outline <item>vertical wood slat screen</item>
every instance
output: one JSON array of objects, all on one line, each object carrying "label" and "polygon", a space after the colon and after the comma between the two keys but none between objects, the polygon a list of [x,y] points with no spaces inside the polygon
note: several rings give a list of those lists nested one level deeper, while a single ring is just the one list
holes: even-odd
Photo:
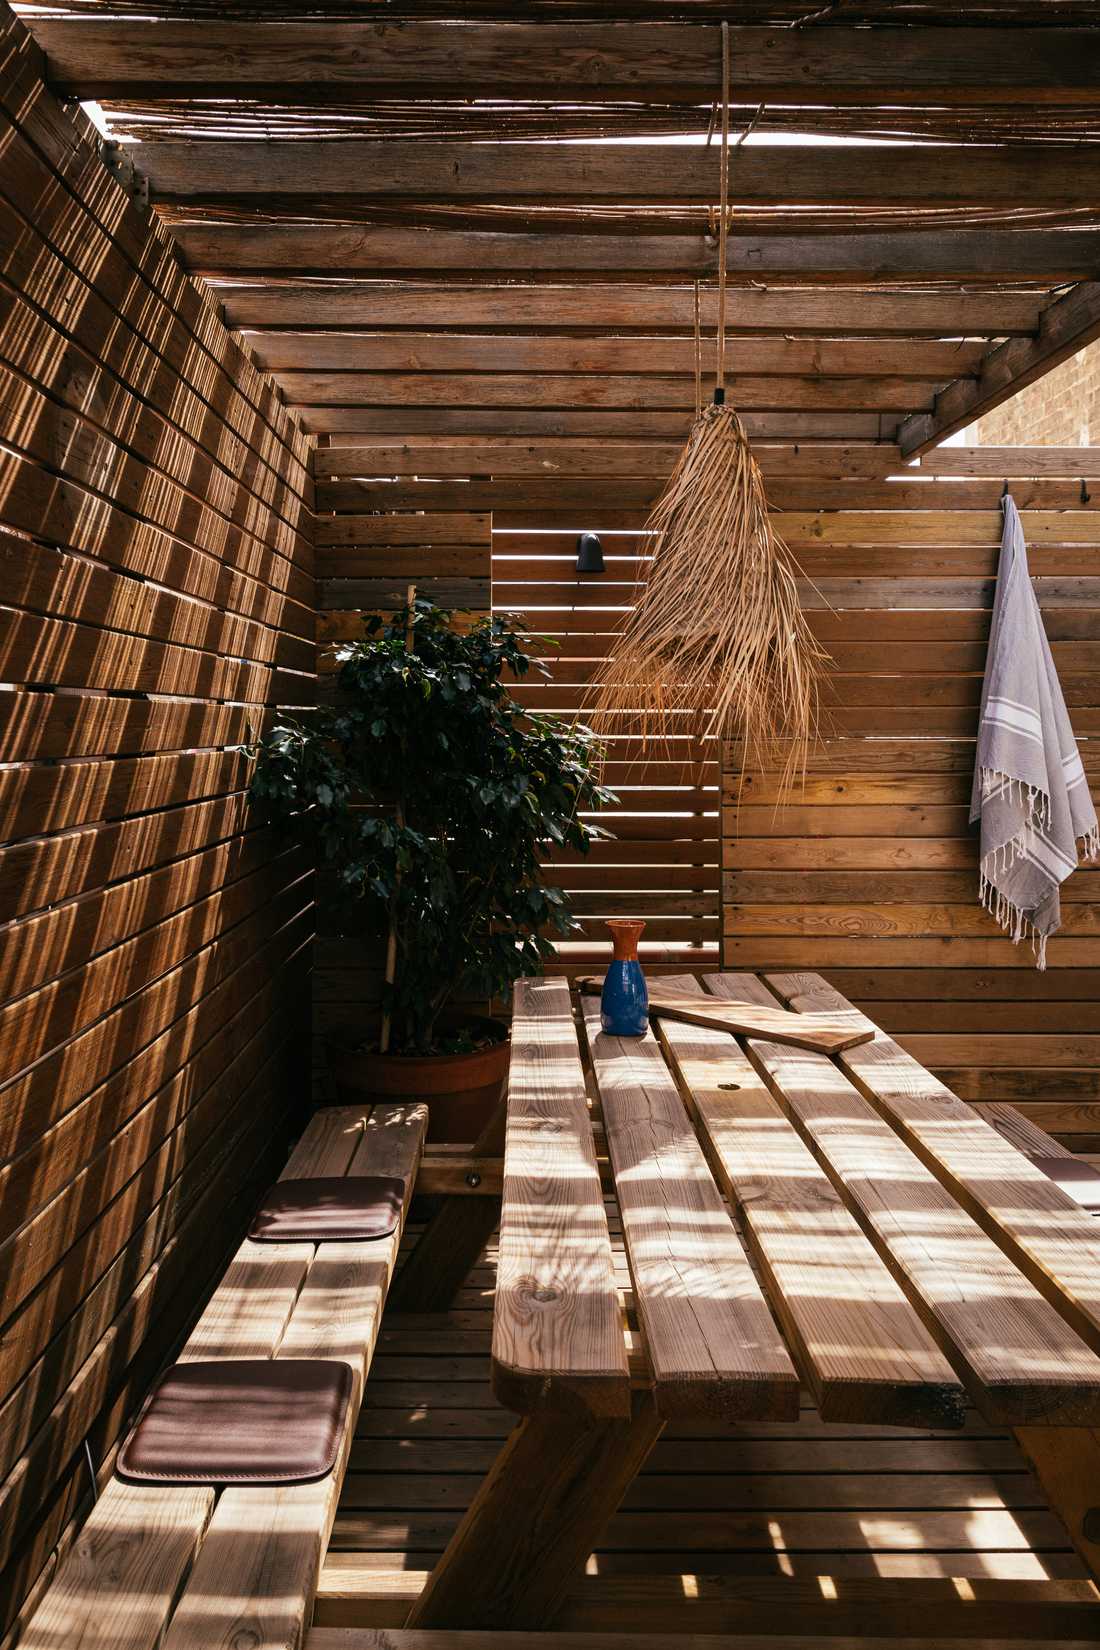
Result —
[{"label": "vertical wood slat screen", "polygon": [[135,1405],[187,1322],[284,1152],[305,1017],[296,1013],[308,981],[312,888],[305,861],[251,826],[244,803],[248,764],[233,747],[263,729],[275,704],[307,704],[315,694],[310,444],[205,296],[101,163],[94,129],[46,91],[39,52],[7,11],[0,18],[0,555],[4,572],[0,629],[0,1332],[0,1638],[49,1577],[53,1554],[90,1496],[85,1440],[97,1468],[108,1461]]},{"label": "vertical wood slat screen", "polygon": [[[920,484],[936,496],[930,509],[888,510],[883,485],[845,484],[850,506],[781,516],[782,529],[816,590],[814,628],[834,657],[838,673],[830,699],[831,736],[813,760],[803,796],[776,812],[774,782],[766,775],[748,775],[739,812],[732,790],[738,750],[730,747],[723,812],[723,962],[728,967],[820,970],[966,1099],[1015,1101],[1033,1120],[1082,1150],[1100,1144],[1100,872],[1087,866],[1075,872],[1063,890],[1063,929],[1050,943],[1048,971],[1038,974],[1029,945],[1013,946],[978,903],[977,838],[968,821],[976,726],[1001,530],[1000,483],[943,479]],[[1075,506],[1078,482],[1031,482],[1023,449],[1012,491],[1020,505],[1032,572],[1086,769],[1097,789],[1095,742],[1100,729],[1100,510]]]}]

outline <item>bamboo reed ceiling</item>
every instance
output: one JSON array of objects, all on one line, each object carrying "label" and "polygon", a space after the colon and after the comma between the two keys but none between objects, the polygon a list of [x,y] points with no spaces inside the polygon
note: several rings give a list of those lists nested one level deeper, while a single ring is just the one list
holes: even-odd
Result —
[{"label": "bamboo reed ceiling", "polygon": [[1028,382],[1099,333],[1100,326],[1100,13],[1093,0],[972,5],[641,0],[485,0],[451,10],[422,3],[234,6],[197,0],[70,0],[21,6],[61,96],[97,102],[189,266],[208,279],[306,424],[334,443],[525,438],[672,442],[686,434],[694,404],[693,283],[700,282],[704,372],[713,365],[718,155],[713,139],[721,18],[731,24],[732,132],[741,142],[731,160],[731,396],[758,440],[848,441],[919,451]]}]

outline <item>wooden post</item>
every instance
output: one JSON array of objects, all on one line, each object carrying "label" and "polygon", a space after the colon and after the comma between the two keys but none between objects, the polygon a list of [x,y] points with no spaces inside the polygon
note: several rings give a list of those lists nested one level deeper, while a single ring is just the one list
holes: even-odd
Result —
[{"label": "wooden post", "polygon": [[[498,1192],[478,1196],[456,1195],[447,1198],[427,1226],[391,1288],[388,1307],[391,1312],[446,1312],[495,1228],[499,1217],[501,1198]],[[471,1156],[502,1157],[506,1116],[506,1100],[502,1097],[491,1119],[471,1149]]]},{"label": "wooden post", "polygon": [[[400,886],[400,869],[395,874],[395,892],[391,913],[384,970],[384,982],[387,987],[392,987],[396,976],[396,954],[397,940],[396,907]],[[407,651],[411,650],[413,638],[413,605],[417,588],[414,583],[408,583],[406,595],[407,618],[405,639]],[[390,1049],[391,1017],[390,1011],[387,1006],[382,1012],[379,1041],[379,1052],[384,1055]],[[404,807],[399,799],[395,810],[397,826],[404,829],[405,822]]]},{"label": "wooden post", "polygon": [[1086,1565],[1094,1581],[1100,1583],[1100,1432],[1093,1429],[1041,1426],[1025,1426],[1014,1429],[1014,1436],[1030,1463],[1053,1512],[1062,1520],[1076,1550]]},{"label": "wooden post", "polygon": [[565,1413],[539,1412],[523,1419],[509,1438],[413,1608],[406,1624],[409,1628],[537,1630],[550,1624],[663,1428],[650,1389],[634,1392],[630,1418],[602,1420],[580,1411]]}]

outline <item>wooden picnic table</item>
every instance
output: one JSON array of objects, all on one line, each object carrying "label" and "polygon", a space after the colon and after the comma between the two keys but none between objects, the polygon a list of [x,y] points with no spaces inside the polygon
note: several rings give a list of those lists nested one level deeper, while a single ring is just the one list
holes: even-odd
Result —
[{"label": "wooden picnic table", "polygon": [[[833,1055],[664,1017],[640,1040],[602,1033],[598,999],[554,978],[520,981],[515,992],[492,1357],[494,1391],[520,1418],[412,1611],[410,1627],[539,1627],[548,1624],[667,1422],[693,1416],[732,1421],[794,1419],[805,1387],[825,1420],[932,1429],[961,1424],[968,1403],[994,1424],[1013,1426],[1056,1501],[1044,1463],[1095,1457],[1100,1411],[1100,1226],[1009,1134],[956,1097],[817,975],[728,973],[660,980],[662,992],[832,1017],[872,1035]],[[608,1193],[616,1201],[630,1281],[617,1276],[608,1223]]]}]

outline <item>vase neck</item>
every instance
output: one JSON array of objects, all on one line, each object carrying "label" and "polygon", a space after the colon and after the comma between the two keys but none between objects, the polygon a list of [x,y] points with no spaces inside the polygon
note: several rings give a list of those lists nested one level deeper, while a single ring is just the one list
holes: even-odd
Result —
[{"label": "vase neck", "polygon": [[638,961],[638,944],[645,927],[644,921],[612,920],[607,923],[612,937],[614,961]]}]

